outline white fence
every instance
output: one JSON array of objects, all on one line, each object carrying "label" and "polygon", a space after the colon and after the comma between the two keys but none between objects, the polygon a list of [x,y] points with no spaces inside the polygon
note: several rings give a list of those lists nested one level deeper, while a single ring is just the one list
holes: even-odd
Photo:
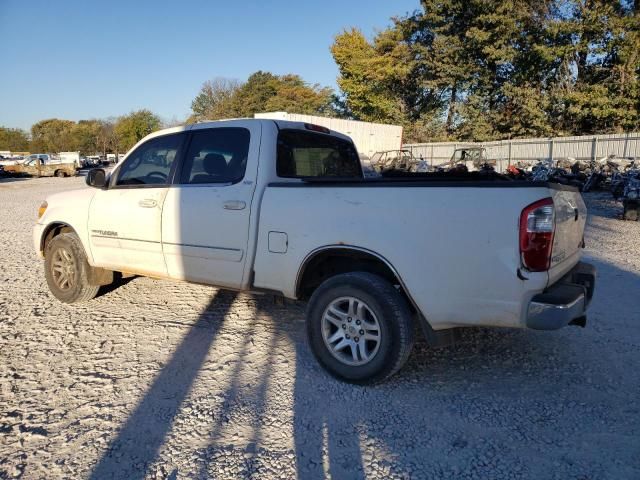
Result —
[{"label": "white fence", "polygon": [[503,172],[509,164],[520,162],[529,163],[544,159],[561,160],[571,157],[581,161],[605,157],[613,154],[619,157],[635,157],[640,158],[640,133],[634,133],[586,136],[521,139],[474,143],[460,142],[444,142],[413,144],[405,144],[403,148],[411,150],[415,158],[423,158],[432,165],[444,164],[450,160],[455,149],[470,146],[482,147],[486,148],[488,159],[497,161],[496,169]]}]

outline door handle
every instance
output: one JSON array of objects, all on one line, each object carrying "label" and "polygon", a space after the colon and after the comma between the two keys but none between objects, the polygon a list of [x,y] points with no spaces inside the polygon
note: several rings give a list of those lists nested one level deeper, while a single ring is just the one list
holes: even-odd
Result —
[{"label": "door handle", "polygon": [[143,199],[138,202],[138,206],[145,208],[153,208],[157,205],[157,201],[153,199]]},{"label": "door handle", "polygon": [[235,200],[231,200],[229,201],[225,201],[223,204],[223,208],[229,210],[242,210],[246,207],[246,203],[243,201]]}]

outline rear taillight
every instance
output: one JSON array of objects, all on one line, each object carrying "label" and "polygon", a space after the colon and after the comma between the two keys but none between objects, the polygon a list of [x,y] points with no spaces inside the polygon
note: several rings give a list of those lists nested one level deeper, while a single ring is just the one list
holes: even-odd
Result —
[{"label": "rear taillight", "polygon": [[521,214],[520,221],[520,248],[521,260],[524,267],[530,271],[545,271],[549,269],[551,257],[555,227],[555,216],[553,200],[547,197],[524,208]]}]

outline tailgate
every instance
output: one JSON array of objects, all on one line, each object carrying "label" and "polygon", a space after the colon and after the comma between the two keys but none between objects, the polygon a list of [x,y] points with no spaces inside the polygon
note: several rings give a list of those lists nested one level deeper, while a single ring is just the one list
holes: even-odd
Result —
[{"label": "tailgate", "polygon": [[579,259],[579,253],[583,243],[583,235],[586,221],[587,211],[586,206],[579,191],[574,188],[560,187],[553,186],[551,190],[555,209],[555,232],[551,257],[550,276],[550,283],[554,282],[555,278],[563,274],[572,267]]}]

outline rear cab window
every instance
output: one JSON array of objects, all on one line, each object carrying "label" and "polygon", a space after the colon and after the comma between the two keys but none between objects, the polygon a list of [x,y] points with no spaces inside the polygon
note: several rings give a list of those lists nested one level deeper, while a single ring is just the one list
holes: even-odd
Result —
[{"label": "rear cab window", "polygon": [[347,140],[327,134],[311,132],[297,129],[283,129],[278,133],[276,170],[279,177],[284,178],[363,178],[362,169],[359,157],[353,143]]}]

